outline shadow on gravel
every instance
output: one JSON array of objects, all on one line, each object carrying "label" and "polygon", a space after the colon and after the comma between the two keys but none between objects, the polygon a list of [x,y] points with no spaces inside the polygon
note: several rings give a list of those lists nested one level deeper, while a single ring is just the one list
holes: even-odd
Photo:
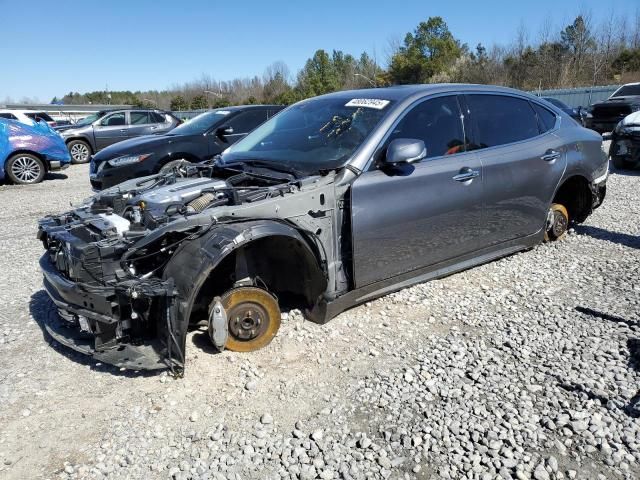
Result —
[{"label": "shadow on gravel", "polygon": [[579,226],[575,226],[575,231],[580,234],[588,235],[595,239],[609,241],[632,248],[640,249],[640,236],[636,236],[622,233],[614,232],[597,227],[591,226],[577,225]]},{"label": "shadow on gravel", "polygon": [[[635,370],[640,372],[640,339],[636,338],[629,338],[627,342],[627,346],[630,353],[629,366]],[[633,418],[640,418],[640,389],[630,400],[629,403],[625,408],[626,413]]]},{"label": "shadow on gravel", "polygon": [[609,321],[623,323],[630,326],[636,325],[640,322],[625,319],[625,318],[610,314],[608,314],[586,307],[576,306],[575,310],[579,312],[590,316],[595,317],[601,318]]},{"label": "shadow on gravel", "polygon": [[197,348],[205,353],[214,355],[221,353],[218,349],[216,349],[209,337],[208,332],[199,330],[194,333],[192,337],[192,344]]},{"label": "shadow on gravel", "polygon": [[[630,320],[617,316],[605,313],[586,307],[576,306],[575,310],[581,313],[594,317],[617,323],[622,323],[629,326],[634,326],[639,324],[640,322]],[[627,346],[629,353],[628,366],[634,370],[640,372],[640,339],[636,338],[627,338]],[[633,418],[640,418],[640,389],[632,398],[623,409],[626,414]],[[606,398],[600,398],[590,392],[584,392],[592,399],[600,400],[602,404],[606,403]],[[572,385],[568,387],[561,384],[560,386],[566,390],[571,391],[582,391],[582,387],[578,388]]]},{"label": "shadow on gravel", "polygon": [[640,176],[640,169],[633,169],[635,170],[627,169],[618,169],[612,166],[610,169],[610,173],[614,173],[619,175],[630,176]]},{"label": "shadow on gravel", "polygon": [[58,316],[57,311],[55,306],[44,289],[32,294],[29,304],[29,308],[31,316],[41,329],[44,339],[54,350],[70,360],[75,362],[84,366],[88,366],[91,370],[102,373],[108,373],[116,376],[129,377],[149,377],[158,375],[165,370],[145,371],[121,370],[117,367],[100,362],[87,355],[82,354],[60,344],[51,337],[45,328],[45,324],[52,320],[52,316]]},{"label": "shadow on gravel", "polygon": [[51,180],[64,180],[69,178],[66,174],[55,172],[50,172],[45,176],[44,181]]}]

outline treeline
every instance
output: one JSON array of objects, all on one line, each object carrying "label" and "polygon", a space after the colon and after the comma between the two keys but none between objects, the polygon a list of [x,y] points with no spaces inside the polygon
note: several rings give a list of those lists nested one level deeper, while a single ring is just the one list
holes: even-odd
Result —
[{"label": "treeline", "polygon": [[547,22],[534,34],[521,25],[512,43],[506,46],[496,45],[489,48],[480,43],[473,49],[456,38],[441,17],[432,17],[421,23],[401,41],[391,42],[384,69],[375,57],[365,53],[355,56],[336,49],[330,53],[318,49],[294,77],[284,62],[275,62],[266,69],[262,76],[219,82],[207,74],[199,79],[161,91],[70,93],[59,99],[66,104],[98,103],[127,104],[175,110],[199,109],[237,104],[268,103],[289,104],[304,98],[339,90],[412,83],[462,82],[503,85],[526,90],[574,87],[640,81],[640,8],[633,17],[613,15],[596,23],[589,14],[579,14],[572,22],[557,29]]}]

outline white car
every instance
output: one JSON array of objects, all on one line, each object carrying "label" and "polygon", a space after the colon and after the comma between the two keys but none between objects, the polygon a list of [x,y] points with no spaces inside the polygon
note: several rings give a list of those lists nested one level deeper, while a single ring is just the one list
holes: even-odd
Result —
[{"label": "white car", "polygon": [[2,118],[20,121],[21,123],[30,124],[34,121],[44,120],[48,125],[52,127],[56,126],[56,121],[46,113],[41,111],[28,110],[0,109],[0,118]]}]

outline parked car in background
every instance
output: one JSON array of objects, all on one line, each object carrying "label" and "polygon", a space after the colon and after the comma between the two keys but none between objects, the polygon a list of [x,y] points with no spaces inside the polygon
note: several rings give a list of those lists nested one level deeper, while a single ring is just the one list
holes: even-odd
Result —
[{"label": "parked car in background", "polygon": [[52,127],[56,127],[57,123],[54,119],[45,112],[26,110],[0,109],[0,118],[15,120],[30,125],[32,121],[38,122],[43,121]]},{"label": "parked car in background", "polygon": [[71,122],[69,124],[57,125],[54,129],[61,132],[70,128],[74,128],[83,127],[91,124],[113,110],[102,110],[91,114],[87,116],[77,120],[75,123]]},{"label": "parked car in background", "polygon": [[87,118],[75,125],[63,128],[58,130],[67,144],[74,163],[85,163],[89,161],[91,155],[115,143],[132,138],[146,135],[166,133],[182,122],[170,113],[159,110],[129,109],[131,110],[116,110],[105,112],[99,112]]},{"label": "parked car in background", "polygon": [[612,162],[617,169],[630,169],[640,167],[640,110],[627,116],[617,124],[610,137],[611,140],[609,152]]},{"label": "parked car in background", "polygon": [[68,119],[64,119],[60,120],[61,119],[57,119],[55,120],[56,124],[54,127],[55,130],[59,130],[64,127],[68,127],[73,126],[76,124],[74,122]]},{"label": "parked car in background", "polygon": [[584,126],[584,122],[586,114],[581,107],[575,108],[569,106],[560,100],[555,98],[549,97],[542,97],[542,99],[550,103],[563,111],[580,124]]},{"label": "parked car in background", "polygon": [[585,126],[594,130],[600,133],[611,132],[621,120],[630,114],[640,110],[640,83],[632,83],[624,85],[614,92],[607,100],[591,105],[587,110],[588,115],[585,120]]},{"label": "parked car in background", "polygon": [[67,168],[70,162],[70,156],[64,142],[60,136],[45,123],[37,123],[32,121],[28,124],[17,121],[0,118],[0,180],[7,179],[16,184],[31,184],[41,182],[47,172]]},{"label": "parked car in background", "polygon": [[231,107],[204,112],[166,134],[142,137],[125,141],[107,148],[92,157],[90,169],[90,178],[92,186],[97,190],[109,187],[129,179],[170,170],[180,164],[198,162],[209,159],[217,155],[285,107],[276,105],[252,105]]},{"label": "parked car in background", "polygon": [[[323,324],[348,308],[411,285],[439,277],[530,248],[544,240],[561,240],[571,222],[583,222],[605,197],[608,163],[601,149],[602,136],[575,123],[564,112],[531,95],[511,89],[490,86],[433,84],[336,92],[297,103],[265,122],[214,160],[186,168],[186,177],[180,178],[177,171],[128,181],[98,194],[77,209],[40,220],[38,237],[45,248],[40,262],[47,290],[60,312],[60,320],[44,326],[58,342],[112,364],[135,369],[183,368],[188,327],[206,324],[214,347],[242,352],[260,349],[272,341],[281,323],[281,310],[300,309],[309,320]],[[233,120],[211,131],[213,136]]]}]

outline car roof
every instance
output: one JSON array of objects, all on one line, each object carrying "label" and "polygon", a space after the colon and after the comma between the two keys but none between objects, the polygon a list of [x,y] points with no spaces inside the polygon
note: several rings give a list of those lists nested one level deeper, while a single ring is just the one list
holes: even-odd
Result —
[{"label": "car roof", "polygon": [[343,91],[331,93],[321,96],[325,97],[348,98],[361,98],[384,99],[388,100],[401,101],[411,97],[417,97],[440,93],[444,93],[452,91],[463,92],[467,91],[493,93],[502,93],[524,95],[531,98],[538,98],[523,91],[506,87],[488,85],[453,83],[440,83],[438,84],[422,84],[400,85],[394,86]]},{"label": "car roof", "polygon": [[212,109],[212,111],[219,111],[223,110],[232,112],[242,110],[260,109],[269,108],[284,108],[284,105],[256,104],[252,104],[250,105],[238,105],[226,107],[223,107]]}]

